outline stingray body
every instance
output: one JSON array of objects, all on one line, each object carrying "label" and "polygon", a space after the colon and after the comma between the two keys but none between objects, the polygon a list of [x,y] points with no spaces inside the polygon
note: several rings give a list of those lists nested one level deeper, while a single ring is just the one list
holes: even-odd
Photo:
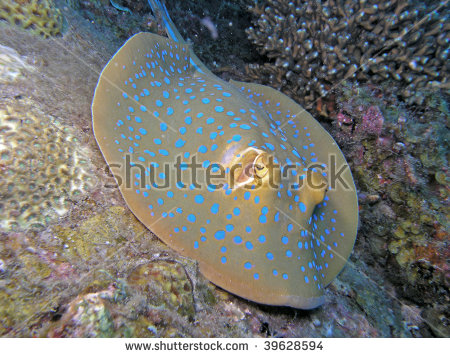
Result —
[{"label": "stingray body", "polygon": [[[355,240],[358,216],[356,193],[351,174],[337,145],[327,132],[299,105],[278,91],[261,85],[236,82],[226,82],[213,75],[190,51],[177,32],[161,3],[150,1],[161,11],[171,39],[148,33],[139,33],[128,40],[117,52],[103,70],[96,89],[92,108],[94,133],[101,150],[115,177],[125,201],[134,214],[163,241],[179,252],[198,261],[202,273],[215,284],[235,294],[260,303],[310,309],[323,303],[323,290],[345,265]],[[331,183],[338,176],[340,183]]]}]

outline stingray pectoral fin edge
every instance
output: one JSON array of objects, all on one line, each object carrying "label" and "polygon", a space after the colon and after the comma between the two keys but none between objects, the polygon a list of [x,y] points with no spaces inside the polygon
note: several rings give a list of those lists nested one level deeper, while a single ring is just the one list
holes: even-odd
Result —
[{"label": "stingray pectoral fin edge", "polygon": [[234,280],[227,277],[213,267],[202,262],[199,262],[199,267],[202,274],[211,282],[227,291],[254,302],[268,305],[285,306],[308,310],[313,309],[325,303],[325,296],[305,297],[287,294],[281,294],[270,289],[266,290],[262,289],[261,286],[255,287],[251,281],[247,282],[240,280]]}]

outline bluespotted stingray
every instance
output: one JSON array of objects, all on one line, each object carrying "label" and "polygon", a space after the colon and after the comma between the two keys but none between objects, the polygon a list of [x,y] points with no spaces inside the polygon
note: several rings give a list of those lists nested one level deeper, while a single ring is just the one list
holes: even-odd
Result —
[{"label": "bluespotted stingray", "polygon": [[92,104],[93,128],[97,142],[119,185],[120,190],[128,206],[138,219],[167,244],[180,253],[198,261],[200,270],[211,282],[237,295],[260,303],[310,309],[324,303],[324,289],[344,266],[352,250],[357,232],[358,212],[356,192],[350,170],[337,144],[319,123],[299,105],[279,91],[262,85],[222,80],[210,72],[190,50],[177,31],[164,7],[153,0],[149,3],[160,10],[170,39],[149,33],[139,33],[127,40],[105,67],[99,79]]}]

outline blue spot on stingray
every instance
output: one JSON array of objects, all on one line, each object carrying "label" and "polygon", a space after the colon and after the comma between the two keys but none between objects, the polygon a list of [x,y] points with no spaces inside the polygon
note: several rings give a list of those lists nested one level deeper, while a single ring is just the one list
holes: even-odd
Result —
[{"label": "blue spot on stingray", "polygon": [[175,143],[175,147],[179,148],[185,146],[183,145],[187,142],[181,139],[178,139]]},{"label": "blue spot on stingray", "polygon": [[221,261],[224,265],[227,261],[226,257],[222,257],[221,260]]},{"label": "blue spot on stingray", "polygon": [[258,240],[260,243],[264,243],[266,241],[266,237],[264,235],[260,235],[260,238],[259,236]]},{"label": "blue spot on stingray", "polygon": [[169,115],[169,116],[173,114],[174,112],[173,108],[169,107],[167,110],[167,115]]},{"label": "blue spot on stingray", "polygon": [[160,122],[160,127],[161,131],[166,131],[168,127],[167,124],[162,122],[161,124]]},{"label": "blue spot on stingray", "polygon": [[168,156],[169,154],[169,152],[167,150],[161,149],[160,148],[159,153],[164,156]]},{"label": "blue spot on stingray", "polygon": [[206,122],[207,124],[211,124],[214,123],[215,119],[214,121],[214,118],[210,118],[212,117],[208,118]]},{"label": "blue spot on stingray", "polygon": [[272,253],[271,252],[267,252],[266,256],[269,260],[273,260],[274,257]]},{"label": "blue spot on stingray", "polygon": [[235,216],[239,216],[240,214],[240,209],[237,207],[236,206],[233,210],[233,213]]},{"label": "blue spot on stingray", "polygon": [[222,240],[224,239],[226,234],[225,231],[221,230],[217,231],[216,230],[216,234],[215,232],[214,237],[218,240]]},{"label": "blue spot on stingray", "polygon": [[201,204],[204,202],[204,198],[203,196],[199,194],[200,195],[196,195],[195,200],[196,203]]},{"label": "blue spot on stingray", "polygon": [[242,238],[239,236],[235,236],[233,239],[233,241],[237,244],[241,244],[242,242]]},{"label": "blue spot on stingray", "polygon": [[142,135],[146,135],[147,133],[147,131],[145,129],[141,128],[140,127],[139,131]]},{"label": "blue spot on stingray", "polygon": [[234,230],[234,226],[231,224],[227,224],[226,227],[226,231],[229,232],[233,231]]},{"label": "blue spot on stingray", "polygon": [[214,214],[217,214],[219,210],[219,205],[220,204],[216,203],[214,204],[213,204],[211,208],[211,212]]},{"label": "blue spot on stingray", "polygon": [[160,100],[156,100],[155,102],[156,106],[161,107],[163,106],[163,102]]},{"label": "blue spot on stingray", "polygon": [[206,153],[208,149],[207,148],[206,146],[202,145],[201,145],[198,150],[200,153]]},{"label": "blue spot on stingray", "polygon": [[239,135],[234,135],[232,139],[235,141],[237,141],[237,142],[241,140],[243,138]]},{"label": "blue spot on stingray", "polygon": [[287,244],[289,240],[288,237],[284,236],[281,238],[282,243],[286,245]]},{"label": "blue spot on stingray", "polygon": [[224,108],[221,106],[216,106],[215,109],[216,112],[220,113],[224,111]]},{"label": "blue spot on stingray", "polygon": [[245,268],[247,269],[251,269],[252,265],[250,262],[246,262],[244,265]]},{"label": "blue spot on stingray", "polygon": [[196,216],[193,214],[189,214],[187,217],[187,219],[191,222],[195,222],[196,220]]},{"label": "blue spot on stingray", "polygon": [[299,208],[301,212],[306,212],[306,207],[304,203],[302,202],[299,203]]},{"label": "blue spot on stingray", "polygon": [[202,101],[205,105],[206,104],[210,103],[210,100],[207,98],[203,98]]}]

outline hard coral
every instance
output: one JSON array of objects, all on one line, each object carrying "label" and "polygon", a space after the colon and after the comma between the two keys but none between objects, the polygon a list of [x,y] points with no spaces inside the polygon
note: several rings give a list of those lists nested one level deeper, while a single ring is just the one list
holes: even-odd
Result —
[{"label": "hard coral", "polygon": [[410,103],[422,103],[423,97],[419,90],[435,88],[449,88],[448,76],[449,64],[447,60],[449,52],[450,26],[448,19],[448,5],[429,6],[425,4],[398,0],[383,1],[369,0],[352,1],[347,0],[304,1],[298,0],[267,0],[260,6],[256,4],[248,9],[259,17],[256,23],[256,28],[250,27],[247,31],[249,37],[271,61],[263,65],[251,65],[248,69],[250,77],[277,86],[302,103],[307,105],[322,96],[327,95],[332,88],[344,79],[351,79],[378,84],[391,80],[399,89],[398,93]]},{"label": "hard coral", "polygon": [[22,28],[31,30],[35,33],[47,38],[48,37],[58,35],[61,33],[63,25],[63,18],[60,12],[56,7],[53,0],[3,0],[0,4],[0,18],[7,21],[12,24],[21,26]]},{"label": "hard coral", "polygon": [[43,227],[50,220],[67,212],[73,199],[83,193],[90,185],[91,181],[89,164],[82,156],[75,137],[55,119],[38,110],[35,105],[24,100],[9,101],[0,100],[0,201],[0,229],[7,231],[21,229],[28,227]]}]

